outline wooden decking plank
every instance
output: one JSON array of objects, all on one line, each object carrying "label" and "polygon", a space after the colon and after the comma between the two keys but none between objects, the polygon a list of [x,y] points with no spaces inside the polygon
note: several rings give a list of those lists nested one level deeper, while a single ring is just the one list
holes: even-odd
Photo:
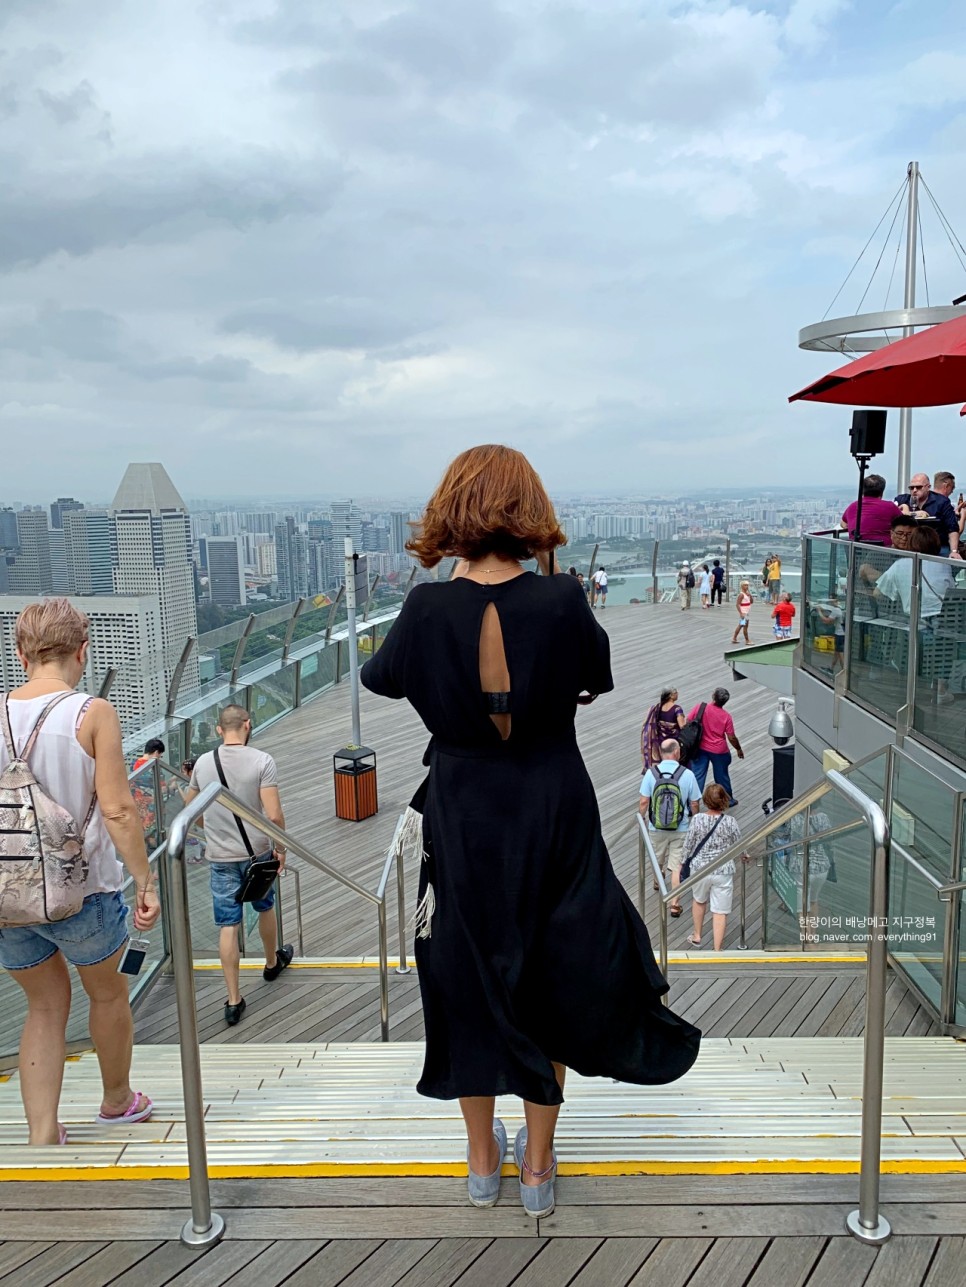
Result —
[{"label": "wooden decking plank", "polygon": [[[513,1281],[513,1287],[546,1287],[550,1284],[569,1283],[601,1245],[602,1239],[589,1237],[584,1239],[550,1239],[539,1253]],[[497,1287],[498,1279],[491,1286]]]},{"label": "wooden decking plank", "polygon": [[744,1287],[767,1251],[770,1242],[767,1238],[753,1237],[719,1237],[689,1281],[688,1287]]},{"label": "wooden decking plank", "polygon": [[452,1287],[491,1244],[490,1240],[478,1238],[468,1239],[446,1238],[438,1241],[427,1254],[396,1282],[395,1287]]},{"label": "wooden decking plank", "polygon": [[809,1037],[817,1035],[819,1031],[852,983],[856,981],[856,975],[851,973],[841,973],[833,977],[830,986],[821,999],[817,1001],[810,1014],[803,1017],[797,1029],[796,1036]]},{"label": "wooden decking plank", "polygon": [[[861,1243],[850,1237],[832,1237],[828,1242],[807,1281],[807,1287],[863,1287],[878,1255],[876,1248]],[[904,1287],[912,1287],[911,1283]]]},{"label": "wooden decking plank", "polygon": [[273,1245],[270,1241],[242,1241],[229,1238],[210,1249],[204,1256],[185,1268],[168,1281],[167,1287],[220,1287],[234,1280],[235,1275],[246,1267],[257,1257]]},{"label": "wooden decking plank", "polygon": [[[32,1242],[11,1241],[0,1244],[0,1280],[11,1274],[16,1270],[44,1252],[53,1244],[49,1242]],[[12,1224],[7,1232],[13,1232]]]},{"label": "wooden decking plank", "polygon": [[273,1241],[230,1278],[231,1287],[276,1287],[290,1281],[291,1276],[327,1245],[325,1240],[315,1239]]},{"label": "wooden decking plank", "polygon": [[350,1240],[335,1240],[328,1243],[285,1280],[285,1287],[339,1287],[348,1275],[366,1262],[382,1244],[381,1240],[365,1239]]},{"label": "wooden decking plank", "polygon": [[809,988],[809,978],[797,977],[788,978],[784,976],[786,985],[782,991],[774,995],[770,1009],[751,1027],[746,1030],[749,1037],[774,1035],[776,1028]]},{"label": "wooden decking plank", "polygon": [[801,1024],[821,1001],[829,990],[834,979],[828,976],[808,976],[806,989],[782,1019],[773,1025],[768,1035],[773,1036],[796,1036]]},{"label": "wooden decking plank", "polygon": [[702,1017],[701,1029],[705,1036],[722,1036],[743,1035],[743,1017],[770,985],[775,976],[770,974],[756,975],[746,978],[734,978],[733,986]]},{"label": "wooden decking plank", "polygon": [[803,1287],[826,1245],[827,1239],[819,1236],[790,1238],[779,1236],[774,1238],[747,1282],[748,1287]]},{"label": "wooden decking plank", "polygon": [[713,1245],[713,1240],[705,1238],[663,1238],[626,1287],[685,1287]]},{"label": "wooden decking plank", "polygon": [[571,1281],[568,1287],[617,1287],[627,1282],[639,1271],[658,1244],[658,1240],[653,1238],[612,1238],[605,1241]]},{"label": "wooden decking plank", "polygon": [[139,1242],[119,1242],[110,1244],[61,1277],[56,1279],[56,1287],[103,1287],[114,1282],[119,1275],[134,1267],[162,1245],[155,1241]]},{"label": "wooden decking plank", "polygon": [[[97,1243],[58,1242],[26,1263],[4,1275],[0,1282],[9,1283],[11,1287],[47,1287],[77,1267],[82,1265],[107,1244]],[[88,1277],[87,1282],[92,1285],[95,1280]]]},{"label": "wooden decking plank", "polygon": [[878,1256],[865,1281],[865,1287],[911,1287],[922,1283],[936,1250],[937,1238],[925,1236],[908,1236],[894,1238],[879,1249]]},{"label": "wooden decking plank", "polygon": [[966,1237],[944,1237],[939,1239],[939,1244],[923,1283],[923,1287],[962,1287],[966,1273],[963,1268],[966,1264]]},{"label": "wooden decking plank", "polygon": [[[505,1287],[509,1284],[517,1284],[521,1273],[541,1254],[547,1244],[547,1239],[536,1238],[532,1239],[498,1239],[492,1242],[456,1281],[459,1287]],[[538,1279],[531,1286],[537,1287]],[[548,1287],[553,1280],[547,1279]]]},{"label": "wooden decking plank", "polygon": [[659,1238],[688,1237],[742,1238],[767,1241],[779,1228],[784,1236],[826,1236],[839,1234],[843,1223],[841,1206],[826,1203],[738,1206],[729,1200],[720,1205],[684,1203],[679,1206],[567,1206],[559,1205],[552,1216],[541,1222],[541,1232],[557,1238],[654,1236]]},{"label": "wooden decking plank", "polygon": [[383,1242],[365,1262],[341,1280],[340,1287],[392,1287],[430,1252],[436,1244],[436,1240],[397,1238]]}]

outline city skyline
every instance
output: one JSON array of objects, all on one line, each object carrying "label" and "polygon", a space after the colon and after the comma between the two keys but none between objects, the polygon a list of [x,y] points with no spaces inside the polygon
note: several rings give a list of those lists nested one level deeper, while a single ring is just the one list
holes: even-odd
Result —
[{"label": "city skyline", "polygon": [[[86,9],[39,0],[0,12],[8,110],[0,120],[7,179],[1,192],[3,305],[0,311],[0,433],[22,446],[17,491],[93,494],[110,463],[150,443],[149,457],[213,480],[211,494],[283,493],[310,477],[328,494],[426,493],[456,451],[483,441],[505,441],[526,451],[554,493],[631,475],[662,491],[666,480],[760,486],[777,475],[807,483],[849,474],[847,410],[785,404],[788,395],[835,365],[835,354],[800,353],[796,333],[826,311],[853,312],[867,283],[856,275],[838,301],[834,296],[913,158],[959,231],[966,34],[955,7],[882,0],[872,24],[855,0],[762,0],[754,9],[731,1],[485,0],[465,11],[442,0],[337,0],[321,10],[306,0],[173,0],[159,12],[127,0]],[[932,301],[947,303],[966,289],[966,274],[926,203],[922,229]],[[954,407],[915,413],[913,468],[956,468],[945,440],[960,428]],[[876,285],[866,306],[899,302],[902,271]],[[894,475],[896,416],[891,416],[884,473]]]}]

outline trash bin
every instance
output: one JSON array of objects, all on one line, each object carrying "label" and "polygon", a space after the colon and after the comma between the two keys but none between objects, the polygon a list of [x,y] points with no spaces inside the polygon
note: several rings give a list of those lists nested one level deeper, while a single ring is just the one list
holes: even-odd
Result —
[{"label": "trash bin", "polygon": [[360,746],[347,746],[334,753],[335,810],[338,818],[356,821],[364,820],[378,812],[377,792],[376,755],[372,749]]}]

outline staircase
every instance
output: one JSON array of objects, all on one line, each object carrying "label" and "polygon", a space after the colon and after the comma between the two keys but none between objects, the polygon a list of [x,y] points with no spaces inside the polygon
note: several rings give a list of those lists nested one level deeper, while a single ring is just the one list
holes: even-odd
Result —
[{"label": "staircase", "polygon": [[[558,1137],[561,1174],[572,1176],[642,1175],[839,1174],[857,1173],[861,1122],[862,1041],[857,1038],[793,1038],[707,1038],[693,1071],[671,1087],[646,1088],[569,1075]],[[202,1054],[206,1130],[211,1177],[457,1176],[465,1174],[465,1136],[456,1102],[422,1099],[414,1090],[423,1058],[421,1043],[205,1045]],[[145,1045],[135,1051],[134,1084],[152,1095],[157,1111],[149,1123],[105,1127],[94,1123],[101,1088],[95,1056],[87,1053],[68,1062],[60,1111],[69,1139],[66,1147],[28,1148],[15,1076],[0,1082],[0,1180],[145,1180],[186,1178],[187,1159],[178,1047]],[[928,1175],[966,1173],[966,1048],[949,1037],[887,1038],[882,1154],[883,1173]],[[511,1137],[521,1122],[519,1100],[497,1104]]]}]

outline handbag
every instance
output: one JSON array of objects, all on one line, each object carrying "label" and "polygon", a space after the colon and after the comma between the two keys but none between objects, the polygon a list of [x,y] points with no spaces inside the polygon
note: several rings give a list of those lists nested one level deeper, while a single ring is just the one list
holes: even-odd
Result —
[{"label": "handbag", "polygon": [[725,815],[723,814],[717,818],[712,826],[698,844],[692,854],[686,859],[682,863],[680,870],[680,881],[682,882],[686,880],[690,877],[692,864],[694,859],[700,852],[710,839]]},{"label": "handbag", "polygon": [[695,718],[685,724],[677,736],[681,749],[681,763],[686,764],[693,760],[699,749],[703,730],[703,720],[707,703],[701,703]]},{"label": "handbag", "polygon": [[[251,861],[244,875],[241,887],[236,891],[235,898],[236,903],[252,902],[264,899],[271,889],[280,870],[280,862],[274,855],[264,858],[257,858],[246,830],[239,815],[232,813],[242,840]],[[221,761],[218,748],[214,748],[213,756],[217,774],[222,785],[226,790],[230,790]]]}]

